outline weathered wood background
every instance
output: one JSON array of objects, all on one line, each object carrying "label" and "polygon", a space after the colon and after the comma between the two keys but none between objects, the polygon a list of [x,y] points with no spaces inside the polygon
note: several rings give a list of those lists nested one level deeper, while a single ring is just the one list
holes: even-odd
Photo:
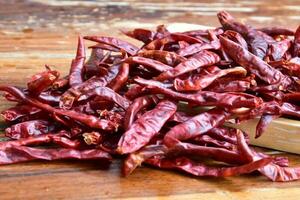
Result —
[{"label": "weathered wood background", "polygon": [[[195,23],[212,26],[219,26],[215,12],[222,10],[230,11],[233,15],[258,27],[280,25],[295,29],[299,23],[300,15],[300,1],[252,1],[248,0],[238,1],[190,1],[163,0],[153,1],[128,1],[82,1],[36,0],[32,1],[0,0],[0,84],[7,83],[19,85],[23,85],[28,77],[43,69],[44,64],[48,64],[59,70],[64,74],[68,71],[71,59],[75,55],[76,35],[96,34],[111,35],[121,37],[118,29],[140,27],[151,27],[155,25],[176,22]],[[174,172],[164,171],[143,167],[139,168],[135,173],[127,178],[120,178],[120,162],[116,160],[108,170],[101,169],[97,162],[60,161],[56,162],[44,162],[40,161],[0,167],[0,199],[106,199],[116,198],[139,199],[143,198],[158,199],[191,199],[195,198],[204,199],[299,199],[300,191],[300,182],[282,183],[272,183],[257,174],[223,179],[197,178],[188,176]],[[300,156],[288,154],[292,164],[300,164]],[[0,111],[12,104],[6,102],[0,96]],[[269,150],[264,150],[273,153],[279,153]]]}]

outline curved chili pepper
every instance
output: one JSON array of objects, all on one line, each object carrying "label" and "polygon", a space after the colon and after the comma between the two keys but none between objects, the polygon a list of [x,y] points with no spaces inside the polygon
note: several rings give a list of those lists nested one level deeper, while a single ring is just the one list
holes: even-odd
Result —
[{"label": "curved chili pepper", "polygon": [[104,50],[115,52],[120,52],[120,49],[108,44],[102,43],[98,43],[98,44],[91,46],[88,48],[96,49],[98,48]]},{"label": "curved chili pepper", "polygon": [[237,32],[230,30],[226,30],[228,31],[225,31],[223,35],[224,35],[229,39],[233,41],[241,46],[246,49],[248,49],[248,45],[244,38]]},{"label": "curved chili pepper", "polygon": [[144,108],[146,108],[157,101],[159,100],[156,97],[152,96],[143,96],[135,99],[127,109],[125,113],[124,120],[124,129],[127,130],[128,130],[133,123],[136,117],[136,114],[141,110]]},{"label": "curved chili pepper", "polygon": [[245,92],[246,90],[250,89],[252,85],[256,85],[256,83],[253,77],[237,78],[224,77],[217,80],[210,85],[206,88],[204,90],[216,92]]},{"label": "curved chili pepper", "polygon": [[143,51],[139,51],[137,55],[141,57],[148,58],[152,59],[157,60],[169,66],[173,66],[177,65],[182,62],[186,60],[186,58],[181,56],[180,56],[174,52],[165,51],[161,50],[141,50]]},{"label": "curved chili pepper", "polygon": [[30,80],[27,84],[28,88],[28,91],[32,94],[36,95],[37,96],[42,92],[46,90],[58,79],[59,75],[60,75],[58,71],[54,70],[49,70],[33,75]]},{"label": "curved chili pepper", "polygon": [[128,36],[132,38],[136,39],[145,43],[146,44],[151,43],[149,42],[153,41],[155,34],[153,31],[145,29],[139,28],[137,28],[131,31],[123,31],[121,32]]},{"label": "curved chili pepper", "polygon": [[90,56],[86,63],[84,65],[84,69],[85,75],[88,79],[89,78],[96,75],[100,76],[104,74],[100,72],[99,71],[99,66],[102,62],[103,65],[103,59],[105,59],[104,51],[100,48],[92,48]]},{"label": "curved chili pepper", "polygon": [[5,129],[5,136],[10,138],[15,139],[25,138],[31,136],[35,136],[47,133],[53,131],[54,127],[51,125],[49,121],[41,120],[32,120],[30,121],[22,122],[11,126],[11,127]]},{"label": "curved chili pepper", "polygon": [[176,111],[177,106],[173,103],[169,101],[160,101],[154,109],[149,111],[144,114],[133,123],[129,128],[122,136],[118,144],[118,152],[122,154],[131,153],[139,149],[148,143],[154,136],[158,134],[158,133],[162,127],[166,122]]},{"label": "curved chili pepper", "polygon": [[273,115],[266,114],[262,115],[256,127],[256,131],[255,138],[256,138],[260,137],[265,130],[266,130],[267,126],[271,123],[273,119],[275,119],[279,117],[278,115]]},{"label": "curved chili pepper", "polygon": [[264,58],[267,52],[268,47],[268,43],[266,39],[273,41],[274,41],[272,37],[270,37],[262,32],[257,31],[251,27],[249,26],[236,21],[229,13],[225,11],[222,11],[217,14],[220,22],[225,30],[233,30],[240,33],[245,38],[249,45],[252,53],[258,57],[262,59]]},{"label": "curved chili pepper", "polygon": [[196,43],[188,46],[184,48],[179,50],[177,53],[181,56],[187,56],[192,55],[199,52],[203,50],[211,50],[209,49],[217,50],[221,48],[221,45],[218,38],[217,37],[212,31],[208,31],[208,33],[210,37],[211,41],[208,43]]},{"label": "curved chili pepper", "polygon": [[294,31],[287,28],[279,27],[265,27],[256,29],[257,30],[265,33],[271,36],[282,35],[293,36],[295,32]]},{"label": "curved chili pepper", "polygon": [[296,31],[294,37],[293,52],[293,56],[296,57],[296,56],[300,57],[300,26],[299,26]]},{"label": "curved chili pepper", "polygon": [[220,61],[220,57],[216,54],[212,52],[206,51],[205,50],[196,54],[190,58],[177,65],[176,67],[172,69],[162,73],[157,77],[156,76],[156,80],[162,81],[177,77],[178,76],[183,74],[194,70],[199,68],[212,65]]},{"label": "curved chili pepper", "polygon": [[101,120],[94,116],[67,110],[61,110],[50,106],[50,105],[42,103],[36,100],[26,96],[18,89],[14,87],[10,86],[0,86],[0,90],[5,91],[10,93],[19,99],[31,105],[51,113],[58,113],[56,114],[67,116],[84,124],[93,128],[96,128],[111,131],[116,129],[115,124],[109,121],[105,120]]},{"label": "curved chili pepper", "polygon": [[127,109],[129,107],[130,103],[130,101],[115,92],[111,89],[107,87],[98,87],[94,89],[86,92],[86,93],[81,94],[79,98],[78,97],[78,101],[81,101],[89,99],[89,98],[97,96],[98,97],[102,99],[111,101],[117,104],[123,108],[123,109]]},{"label": "curved chili pepper", "polygon": [[262,60],[251,53],[237,44],[221,36],[220,35],[220,40],[223,47],[226,53],[228,53],[233,60],[241,65],[261,79],[269,84],[274,84],[279,83],[285,88],[287,88],[291,83],[291,82],[290,78],[284,75],[279,71],[273,68]]},{"label": "curved chili pepper", "polygon": [[125,50],[128,54],[133,55],[134,55],[138,52],[139,48],[135,46],[134,45],[122,40],[111,37],[97,36],[85,36],[84,39],[90,40],[95,42],[104,43],[110,45],[111,45],[120,49],[121,49]]},{"label": "curved chili pepper", "polygon": [[156,70],[160,72],[163,72],[171,69],[173,68],[165,64],[155,60],[147,58],[136,56],[134,56],[132,57],[127,58],[124,62],[131,64],[140,64],[144,66],[145,67],[149,67]]},{"label": "curved chili pepper", "polygon": [[231,167],[214,167],[208,166],[204,164],[194,162],[191,160],[185,157],[179,157],[174,159],[161,158],[163,159],[151,158],[147,160],[146,159],[146,163],[160,168],[167,169],[174,169],[186,172],[186,173],[191,174],[197,176],[207,176],[220,177],[237,176],[237,175],[250,173],[259,169],[269,164],[272,160],[272,158],[263,158],[254,162],[239,166]]},{"label": "curved chili pepper", "polygon": [[200,114],[182,123],[175,126],[169,131],[168,131],[164,137],[164,142],[168,147],[172,147],[176,145],[179,141],[187,140],[195,137],[209,131],[213,128],[217,127],[222,124],[224,123],[224,122],[231,114],[221,109],[214,109]]},{"label": "curved chili pepper", "polygon": [[125,85],[128,79],[130,68],[129,64],[125,63],[122,63],[119,70],[118,74],[112,79],[108,85],[108,87],[117,92]]},{"label": "curved chili pepper", "polygon": [[7,164],[17,163],[35,160],[48,160],[71,159],[76,159],[83,160],[94,159],[92,160],[99,159],[109,161],[111,160],[111,156],[107,153],[99,149],[80,150],[72,149],[59,148],[57,149],[42,149],[34,148],[23,146],[14,146],[9,148],[4,151],[1,151],[0,161],[0,165]]},{"label": "curved chili pepper", "polygon": [[247,72],[244,68],[240,67],[236,67],[234,68],[230,68],[222,70],[220,70],[212,74],[209,74],[202,76],[199,74],[195,74],[188,77],[188,79],[182,80],[178,78],[177,77],[174,81],[174,86],[177,91],[198,91],[203,89],[207,87],[217,79],[223,76],[229,75],[230,74],[240,76],[246,76]]},{"label": "curved chili pepper", "polygon": [[66,87],[67,85],[68,87],[69,81],[69,76],[65,76],[65,77],[59,79],[53,82],[52,87],[53,90],[58,90]]},{"label": "curved chili pepper", "polygon": [[73,103],[77,100],[80,95],[86,92],[94,89],[98,87],[103,87],[105,86],[112,80],[116,77],[119,71],[120,65],[112,65],[109,69],[107,74],[103,76],[99,77],[95,76],[80,84],[74,87],[70,88],[61,96],[60,101],[60,107],[62,107],[66,109],[70,109],[73,105]]},{"label": "curved chili pepper", "polygon": [[157,86],[159,85],[149,85],[144,88],[144,93],[147,93],[148,91],[152,94],[163,94],[173,99],[178,100],[189,102],[193,103],[199,106],[213,106],[230,107],[234,108],[235,107],[247,107],[254,108],[261,104],[262,100],[260,98],[247,94],[245,97],[245,93],[219,93],[207,91],[200,91],[196,93],[188,93],[190,94],[183,93],[179,93],[169,89],[162,87]]},{"label": "curved chili pepper", "polygon": [[26,105],[18,105],[14,107],[8,109],[1,112],[1,114],[6,121],[11,122],[16,121],[25,117],[26,117],[38,114],[39,113],[41,113],[41,109],[28,105],[24,104]]},{"label": "curved chili pepper", "polygon": [[191,44],[198,43],[202,43],[202,41],[194,37],[189,36],[184,34],[178,33],[171,33],[171,34],[162,38],[157,38],[159,39],[154,40],[145,46],[144,45],[143,49],[150,50],[160,50],[162,46],[163,46],[169,43],[181,41],[184,41]]},{"label": "curved chili pepper", "polygon": [[76,56],[74,60],[72,60],[69,76],[69,84],[72,88],[73,87],[82,83],[83,81],[84,83],[83,76],[84,64],[86,55],[84,43],[83,39],[80,35],[78,39],[78,44]]}]

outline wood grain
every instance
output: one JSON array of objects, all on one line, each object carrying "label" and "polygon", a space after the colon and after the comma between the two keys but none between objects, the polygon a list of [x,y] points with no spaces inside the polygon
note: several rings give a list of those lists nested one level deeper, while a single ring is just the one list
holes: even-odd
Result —
[{"label": "wood grain", "polygon": [[[69,71],[70,59],[74,56],[76,45],[76,38],[78,34],[100,34],[124,37],[119,35],[118,29],[141,26],[148,27],[158,24],[174,22],[196,23],[213,26],[217,26],[218,22],[215,16],[216,12],[222,9],[232,11],[234,15],[257,26],[276,25],[277,24],[294,28],[298,25],[300,13],[299,5],[300,1],[205,1],[139,1],[58,1],[64,5],[55,0],[43,1],[39,0],[31,1],[12,0],[14,1],[0,1],[0,84],[7,83],[22,86],[31,75],[42,70],[44,64],[48,64],[65,74]],[[158,170],[144,166],[138,169],[130,176],[126,178],[120,177],[121,160],[115,160],[108,170],[96,162],[63,161],[49,162],[40,161],[21,164],[0,166],[0,199],[125,199],[258,199],[298,199],[300,194],[300,182],[280,183],[273,183],[255,173],[250,175],[223,179],[205,178],[197,178],[174,172]],[[262,149],[271,154],[277,154],[289,156],[292,165],[300,165],[300,157],[292,154],[286,154],[274,151]],[[0,111],[12,105],[0,97]]]}]

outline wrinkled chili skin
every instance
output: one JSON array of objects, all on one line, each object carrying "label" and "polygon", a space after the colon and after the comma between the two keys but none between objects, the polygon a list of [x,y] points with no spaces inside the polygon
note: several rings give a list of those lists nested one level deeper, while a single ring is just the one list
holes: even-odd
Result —
[{"label": "wrinkled chili skin", "polygon": [[267,52],[268,46],[268,42],[267,42],[265,37],[269,38],[267,39],[273,40],[271,37],[267,37],[269,35],[261,35],[265,33],[257,31],[251,27],[249,26],[236,21],[229,13],[225,11],[222,11],[217,14],[220,22],[225,30],[232,30],[237,32],[241,34],[246,39],[249,44],[252,53],[258,57],[262,59],[264,58]]},{"label": "wrinkled chili skin", "polygon": [[52,86],[52,85],[59,77],[59,72],[55,70],[49,70],[33,75],[30,80],[27,84],[28,88],[28,91],[32,94],[37,96],[41,93],[47,89]]},{"label": "wrinkled chili skin", "polygon": [[202,74],[195,74],[188,77],[189,78],[184,80],[178,79],[178,78],[174,80],[174,88],[178,91],[198,91],[203,89],[207,87],[217,79],[223,76],[229,75],[230,74],[237,75],[246,76],[247,72],[244,68],[240,67],[235,67],[237,68],[232,68],[216,71],[218,72],[208,74],[203,76],[200,75]]},{"label": "wrinkled chili skin", "polygon": [[138,52],[139,48],[134,45],[122,40],[110,37],[106,37],[102,36],[103,37],[93,36],[85,36],[84,39],[89,40],[96,42],[108,44],[118,48],[121,49],[125,50],[128,54],[133,55],[134,55]]},{"label": "wrinkled chili skin", "polygon": [[155,97],[153,96],[143,96],[135,99],[128,108],[125,113],[124,120],[124,129],[127,130],[133,123],[135,119],[136,115],[141,109],[146,108],[157,101],[159,100]]},{"label": "wrinkled chili skin", "polygon": [[77,51],[75,59],[73,59],[71,64],[69,76],[69,84],[72,88],[73,87],[82,83],[83,81],[84,83],[83,76],[84,64],[86,56],[85,48],[84,44],[83,39],[80,35],[78,39],[78,44]]},{"label": "wrinkled chili skin", "polygon": [[257,30],[265,33],[271,36],[281,35],[285,35],[290,36],[294,35],[295,32],[294,31],[287,28],[277,27],[266,27],[262,28],[255,29]]},{"label": "wrinkled chili skin", "polygon": [[220,61],[220,57],[216,54],[212,52],[206,51],[201,51],[185,61],[184,61],[172,69],[162,73],[157,77],[156,76],[156,80],[162,81],[177,77],[178,76],[183,74],[194,70],[199,68],[212,65],[219,62]]},{"label": "wrinkled chili skin", "polygon": [[161,62],[169,66],[173,66],[177,65],[182,62],[186,60],[186,58],[179,55],[174,52],[171,52],[159,50],[144,50],[138,52],[138,56],[142,56],[141,57],[153,59]]},{"label": "wrinkled chili skin", "polygon": [[224,123],[224,122],[230,115],[231,114],[223,110],[217,109],[215,109],[198,115],[180,124],[175,126],[168,132],[166,134],[164,138],[164,143],[169,147],[175,146],[179,141],[187,140],[202,134]]},{"label": "wrinkled chili skin", "polygon": [[41,110],[35,107],[31,106],[24,104],[26,105],[18,105],[14,107],[8,109],[1,112],[1,114],[6,121],[8,122],[12,122],[20,120],[23,118],[24,118],[41,113]]},{"label": "wrinkled chili skin", "polygon": [[251,53],[237,44],[221,36],[220,35],[220,40],[226,53],[227,53],[231,56],[230,57],[234,59],[234,61],[238,63],[254,74],[262,80],[268,83],[269,84],[274,84],[279,83],[285,88],[287,88],[291,83],[291,82],[290,78],[284,75],[279,71],[273,68],[262,60]]},{"label": "wrinkled chili skin", "polygon": [[296,31],[294,37],[293,52],[293,56],[296,57],[296,56],[300,57],[300,26],[299,26]]},{"label": "wrinkled chili skin", "polygon": [[164,72],[165,71],[170,70],[173,68],[165,64],[155,60],[142,57],[134,56],[125,60],[124,62],[131,64],[140,64],[146,67],[148,67],[152,69],[154,69],[160,72]]},{"label": "wrinkled chili skin", "polygon": [[31,136],[35,136],[47,133],[51,131],[53,131],[54,127],[47,121],[43,120],[31,120],[33,121],[28,121],[19,123],[5,129],[5,136],[10,138],[12,139],[16,139],[25,138]]},{"label": "wrinkled chili skin", "polygon": [[177,107],[173,102],[167,101],[160,101],[154,109],[147,112],[135,121],[123,135],[119,141],[118,146],[118,151],[122,154],[131,153],[139,149],[145,145],[156,135],[157,135],[164,124],[176,111]]}]

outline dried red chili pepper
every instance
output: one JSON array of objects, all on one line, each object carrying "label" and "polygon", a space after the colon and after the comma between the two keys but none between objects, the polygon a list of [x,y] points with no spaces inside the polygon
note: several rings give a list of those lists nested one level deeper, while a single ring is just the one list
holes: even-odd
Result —
[{"label": "dried red chili pepper", "polygon": [[230,115],[231,114],[221,109],[215,109],[207,112],[205,112],[194,117],[180,124],[175,126],[168,132],[166,134],[164,138],[164,143],[169,147],[171,147],[175,145],[180,141],[189,139],[197,136],[209,131],[210,130],[215,127],[217,127],[223,123]]},{"label": "dried red chili pepper", "polygon": [[177,107],[173,102],[167,101],[161,101],[153,110],[149,111],[144,114],[133,123],[129,128],[122,136],[118,144],[118,152],[122,154],[131,153],[139,149],[145,145],[156,135],[157,135],[160,130],[165,123],[175,112]]},{"label": "dried red chili pepper", "polygon": [[84,39],[90,40],[95,42],[104,43],[110,45],[111,45],[120,49],[121,49],[125,50],[128,54],[133,55],[134,55],[138,52],[139,48],[135,46],[134,45],[122,40],[111,37],[97,36],[85,36]]},{"label": "dried red chili pepper", "polygon": [[294,35],[295,32],[294,31],[287,28],[279,27],[265,27],[256,29],[257,30],[265,33],[271,36],[281,35],[285,35],[290,36]]},{"label": "dried red chili pepper", "polygon": [[167,169],[175,169],[197,176],[207,176],[220,177],[237,176],[237,175],[250,173],[259,169],[269,164],[272,160],[272,158],[263,158],[261,159],[244,165],[232,167],[214,167],[208,166],[204,164],[194,162],[191,160],[187,158],[183,157],[177,157],[179,158],[171,159],[163,158],[161,159],[153,158],[146,160],[146,163],[160,168]]},{"label": "dried red chili pepper", "polygon": [[217,50],[221,48],[221,45],[218,38],[217,37],[212,31],[208,31],[208,33],[210,37],[211,40],[210,43],[196,43],[188,46],[184,48],[179,50],[177,53],[181,56],[187,56],[192,55],[199,52],[203,50]]},{"label": "dried red chili pepper", "polygon": [[175,66],[182,62],[186,60],[186,58],[181,56],[180,56],[174,52],[171,52],[159,50],[141,50],[143,51],[139,51],[137,55],[146,58],[148,58],[152,59],[157,60],[169,66]]},{"label": "dried red chili pepper", "polygon": [[94,160],[98,159],[102,160],[109,161],[111,160],[111,156],[107,153],[99,149],[80,150],[72,149],[59,148],[57,149],[39,149],[30,147],[22,146],[15,146],[8,148],[3,152],[1,151],[0,161],[0,165],[7,164],[17,163],[35,160],[50,160],[69,159],[90,160]]},{"label": "dried red chili pepper", "polygon": [[199,106],[213,106],[230,107],[234,108],[235,107],[247,107],[254,108],[261,104],[262,100],[259,98],[248,94],[242,93],[219,93],[207,91],[200,91],[196,93],[179,93],[169,89],[162,87],[157,86],[159,85],[149,85],[144,88],[144,93],[150,92],[152,94],[162,94],[173,99],[178,100],[189,102]]},{"label": "dried red chili pepper", "polygon": [[128,108],[125,113],[124,120],[124,129],[127,130],[128,130],[133,123],[136,117],[136,115],[141,109],[146,108],[152,104],[158,101],[158,100],[156,97],[152,96],[143,96],[135,99]]},{"label": "dried red chili pepper", "polygon": [[299,57],[300,55],[300,26],[299,26],[296,31],[294,37],[293,52],[293,56],[295,57]]},{"label": "dried red chili pepper", "polygon": [[51,125],[49,121],[41,120],[31,120],[33,121],[28,121],[19,123],[11,126],[11,127],[5,129],[5,136],[10,138],[15,139],[25,138],[31,136],[35,136],[47,133],[53,131],[54,127]]},{"label": "dried red chili pepper", "polygon": [[72,60],[69,76],[69,84],[72,88],[73,87],[82,83],[83,81],[84,83],[83,76],[84,64],[86,55],[85,48],[84,44],[83,39],[80,35],[78,39],[78,44],[76,56],[74,60]]},{"label": "dried red chili pepper", "polygon": [[1,112],[1,114],[6,121],[11,122],[16,121],[25,117],[26,117],[30,116],[35,115],[41,112],[41,109],[32,106],[26,105],[17,105],[17,106],[10,108]]},{"label": "dried red chili pepper", "polygon": [[96,96],[102,99],[103,100],[108,100],[117,104],[123,108],[123,109],[127,109],[130,104],[130,101],[115,92],[111,89],[107,87],[98,87],[94,89],[86,92],[86,93],[81,94],[79,98],[78,97],[78,101],[86,100],[92,97],[94,97]]},{"label": "dried red chili pepper", "polygon": [[149,42],[153,41],[155,34],[153,31],[145,29],[137,28],[131,31],[122,31],[124,34],[132,38],[136,39],[145,43],[146,44],[151,43]]},{"label": "dried red chili pepper", "polygon": [[267,52],[268,47],[268,43],[266,39],[268,39],[274,42],[273,38],[267,35],[262,32],[257,31],[248,25],[246,25],[236,21],[229,13],[225,11],[220,11],[217,15],[220,22],[225,30],[233,30],[239,33],[245,38],[249,45],[252,53],[261,59],[264,58]]},{"label": "dried red chili pepper", "polygon": [[234,59],[234,61],[238,63],[254,74],[262,80],[268,83],[269,84],[274,84],[279,83],[284,87],[282,88],[287,88],[291,83],[291,82],[290,78],[284,75],[279,71],[273,68],[262,60],[251,53],[239,45],[221,36],[220,35],[220,40],[226,53],[227,53],[231,56],[230,57]]},{"label": "dried red chili pepper", "polygon": [[27,84],[28,88],[28,90],[31,94],[38,95],[42,92],[46,90],[58,79],[59,75],[60,75],[58,71],[52,70],[49,70],[33,75],[30,80]]},{"label": "dried red chili pepper", "polygon": [[183,80],[176,78],[174,81],[174,86],[177,91],[197,91],[201,90],[205,88],[215,81],[217,79],[223,76],[229,75],[231,74],[234,76],[242,76],[240,77],[246,76],[247,72],[244,68],[240,67],[236,67],[234,68],[230,68],[222,70],[220,70],[212,74],[208,74],[203,76],[200,75],[202,74],[194,74],[188,77],[188,79]]},{"label": "dried red chili pepper", "polygon": [[169,66],[158,61],[152,59],[136,56],[131,57],[127,58],[124,62],[131,64],[140,64],[144,66],[144,67],[148,67],[156,70],[160,72],[163,72],[171,69],[173,68]]},{"label": "dried red chili pepper", "polygon": [[184,61],[176,66],[176,67],[172,69],[162,73],[157,77],[156,76],[156,80],[163,81],[169,79],[174,78],[185,73],[192,71],[199,68],[212,65],[220,61],[220,57],[216,54],[212,52],[206,51],[201,51],[185,61]]}]

